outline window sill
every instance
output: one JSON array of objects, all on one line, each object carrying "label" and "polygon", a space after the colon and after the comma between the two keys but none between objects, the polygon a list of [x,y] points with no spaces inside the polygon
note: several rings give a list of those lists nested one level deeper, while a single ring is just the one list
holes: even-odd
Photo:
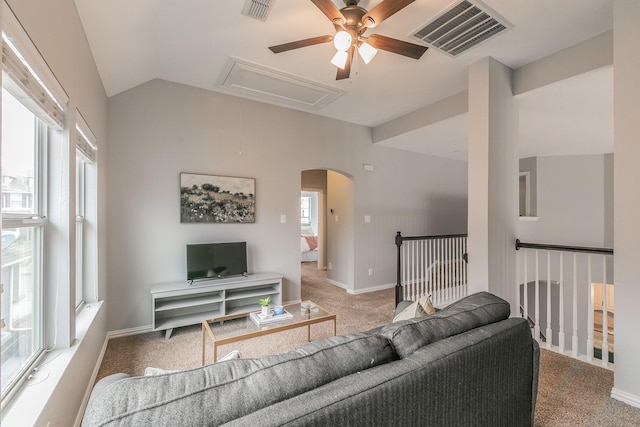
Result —
[{"label": "window sill", "polygon": [[539,217],[537,216],[520,216],[519,219],[519,221],[524,222],[538,221]]},{"label": "window sill", "polygon": [[[79,311],[76,320],[76,334],[77,338],[72,346],[68,348],[50,351],[44,358],[32,380],[24,384],[21,388],[2,411],[1,422],[2,426],[48,425],[40,419],[48,403],[54,394],[62,379],[71,367],[71,363],[88,331],[97,318],[103,303],[99,301],[85,305],[85,309]],[[51,419],[52,425],[59,425]],[[75,418],[76,414],[71,415]]]}]

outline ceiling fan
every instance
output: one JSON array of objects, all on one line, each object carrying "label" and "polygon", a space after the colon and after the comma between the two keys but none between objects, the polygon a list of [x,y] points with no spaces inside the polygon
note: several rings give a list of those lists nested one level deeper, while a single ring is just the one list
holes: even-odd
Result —
[{"label": "ceiling fan", "polygon": [[416,59],[420,58],[426,51],[427,47],[376,34],[372,34],[367,37],[363,36],[366,30],[374,27],[389,17],[416,0],[384,0],[370,11],[358,6],[359,0],[343,0],[346,6],[339,10],[331,0],[311,0],[332,22],[337,32],[334,36],[327,35],[305,39],[269,47],[272,52],[279,53],[295,49],[333,41],[337,51],[331,62],[338,68],[336,80],[346,79],[350,76],[351,64],[357,50],[365,63],[369,63],[379,49]]}]

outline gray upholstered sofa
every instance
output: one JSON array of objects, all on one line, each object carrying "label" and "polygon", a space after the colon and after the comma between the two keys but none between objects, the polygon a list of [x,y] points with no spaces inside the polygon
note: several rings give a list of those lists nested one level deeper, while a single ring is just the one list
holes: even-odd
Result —
[{"label": "gray upholstered sofa", "polygon": [[532,338],[527,322],[521,318],[509,318],[509,303],[491,294],[482,292],[467,297],[430,316],[392,323],[368,332],[335,337],[310,343],[290,353],[254,359],[235,359],[191,370],[150,377],[132,377],[122,374],[104,378],[94,388],[84,415],[82,426],[282,426],[420,426],[522,426],[533,425],[538,378],[539,348]]}]

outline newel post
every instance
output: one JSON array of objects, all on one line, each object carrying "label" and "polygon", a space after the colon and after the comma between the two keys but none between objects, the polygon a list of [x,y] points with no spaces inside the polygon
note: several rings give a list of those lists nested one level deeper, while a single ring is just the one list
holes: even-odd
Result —
[{"label": "newel post", "polygon": [[395,237],[395,243],[397,247],[397,280],[395,290],[395,301],[396,307],[403,299],[403,295],[401,281],[401,248],[403,241],[400,230],[398,231]]}]

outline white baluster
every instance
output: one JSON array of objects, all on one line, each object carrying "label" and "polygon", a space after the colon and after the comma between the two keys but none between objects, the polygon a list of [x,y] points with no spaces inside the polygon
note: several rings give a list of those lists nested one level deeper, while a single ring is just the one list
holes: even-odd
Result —
[{"label": "white baluster", "polygon": [[547,348],[551,348],[552,344],[551,314],[551,291],[552,293],[551,284],[551,252],[547,250],[547,279],[546,277],[547,299],[546,308],[547,314],[546,337],[547,340],[546,343]]},{"label": "white baluster", "polygon": [[602,365],[607,368],[608,364],[609,357],[608,336],[608,325],[607,292],[607,274],[606,259],[604,255],[602,255],[602,266],[603,270],[602,291],[603,298],[602,305],[603,305],[602,316],[603,321],[602,324]]},{"label": "white baluster", "polygon": [[573,306],[572,313],[573,317],[572,328],[572,354],[575,359],[578,355],[578,334],[577,301],[577,256],[574,252],[573,257]]},{"label": "white baluster", "polygon": [[560,252],[560,267],[559,272],[560,276],[559,281],[559,320],[558,343],[559,349],[561,353],[564,353],[565,347],[564,317],[564,288],[563,265],[563,252]]},{"label": "white baluster", "polygon": [[[524,303],[524,311],[525,317],[528,321],[529,316],[528,299],[528,257],[529,251],[526,249],[524,249],[524,262],[523,273],[524,277],[523,281]],[[532,331],[533,334],[533,328]]]},{"label": "white baluster", "polygon": [[538,254],[539,252],[536,248],[535,252],[535,316],[534,323],[535,321],[534,332],[534,336],[536,340],[540,341],[540,322],[539,318],[540,310],[540,303],[539,280],[539,258]]},{"label": "white baluster", "polygon": [[594,295],[592,277],[592,272],[591,257],[592,256],[588,255],[588,294],[587,303],[588,313],[587,317],[588,321],[587,330],[587,336],[586,349],[587,359],[589,362],[593,361],[594,351],[594,343],[593,339],[594,335],[594,321],[593,317],[594,307],[593,303]]}]

